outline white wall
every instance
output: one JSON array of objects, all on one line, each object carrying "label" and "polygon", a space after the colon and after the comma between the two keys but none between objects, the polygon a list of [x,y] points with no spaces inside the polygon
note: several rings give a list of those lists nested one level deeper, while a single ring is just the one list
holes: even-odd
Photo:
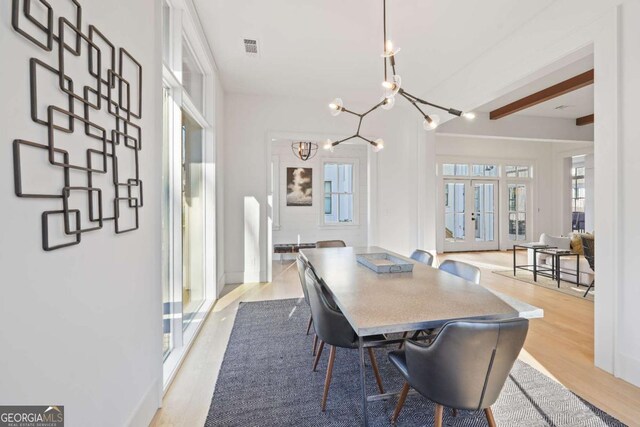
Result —
[{"label": "white wall", "polygon": [[[267,255],[271,250],[268,234],[272,215],[267,194],[268,184],[268,167],[271,157],[271,139],[280,135],[300,135],[300,138],[321,140],[328,137],[335,139],[354,134],[358,119],[345,113],[335,118],[330,115],[326,102],[308,99],[225,94],[224,128],[225,147],[224,152],[225,175],[224,192],[225,239],[225,271],[227,283],[267,280]],[[371,188],[370,206],[383,199],[385,204],[378,210],[373,207],[367,212],[373,219],[372,244],[382,244],[391,249],[407,252],[415,248],[417,240],[417,185],[415,177],[417,166],[417,135],[415,117],[398,107],[390,111],[377,110],[364,120],[362,134],[372,138],[382,137],[385,141],[385,149],[373,156],[367,147],[370,162],[360,166],[366,170],[368,178],[378,181]],[[356,111],[365,110],[369,105],[351,105],[345,100],[347,107]],[[343,148],[339,146],[334,151],[339,156]]]},{"label": "white wall", "polygon": [[[0,301],[0,340],[4,345],[0,355],[0,402],[27,405],[53,403],[65,405],[68,426],[147,425],[159,405],[162,387],[161,270],[160,196],[161,192],[161,111],[162,107],[159,4],[156,0],[125,1],[82,0],[84,33],[90,23],[96,25],[115,45],[124,47],[141,62],[143,69],[143,149],[140,154],[140,171],[144,186],[144,206],[140,211],[140,230],[115,236],[112,222],[105,222],[103,230],[83,234],[80,245],[45,253],[41,247],[41,211],[60,208],[60,201],[52,199],[20,199],[14,195],[11,142],[15,137],[46,143],[46,128],[31,121],[29,113],[29,86],[28,63],[30,57],[37,57],[57,66],[56,51],[47,54],[14,32],[10,25],[11,1],[0,3],[0,51],[7,60],[3,61],[0,88],[4,101],[0,106],[0,128],[2,132],[0,155],[0,198],[2,206],[0,221],[4,226],[0,239],[0,267],[2,271],[2,297]],[[84,73],[83,63],[70,63],[68,73]],[[85,186],[84,174],[72,174],[72,182]],[[40,157],[41,164],[46,168],[46,157]],[[53,2],[54,10],[63,2]],[[27,177],[28,184],[37,184]]]},{"label": "white wall", "polygon": [[595,91],[595,189],[596,211],[594,228],[597,232],[597,294],[595,311],[596,357],[597,365],[640,387],[640,330],[636,327],[640,322],[640,289],[636,267],[638,261],[637,242],[640,237],[640,225],[637,220],[637,214],[640,204],[636,183],[637,172],[640,167],[640,147],[637,142],[640,137],[640,123],[637,119],[640,109],[640,102],[635,95],[640,91],[640,82],[637,78],[640,68],[640,28],[637,24],[637,18],[640,14],[640,0],[630,0],[603,16],[601,30],[597,33],[595,48],[595,68],[597,72]]},{"label": "white wall", "polygon": [[[367,214],[368,198],[367,175],[367,153],[368,147],[362,144],[344,145],[333,153],[320,148],[316,156],[308,161],[303,161],[294,156],[291,147],[291,141],[279,141],[272,144],[272,158],[277,162],[274,173],[278,175],[278,179],[274,183],[274,191],[273,204],[278,206],[278,219],[274,219],[273,243],[296,243],[299,235],[302,243],[313,243],[319,240],[328,240],[337,239],[345,241],[349,246],[367,246]],[[356,184],[354,188],[354,197],[357,201],[358,207],[354,212],[354,224],[340,224],[336,225],[322,224],[322,218],[324,211],[323,186],[322,175],[324,162],[343,161],[353,162],[357,169]],[[313,178],[313,197],[312,206],[308,207],[294,206],[286,206],[286,169],[292,167],[312,168]]]}]

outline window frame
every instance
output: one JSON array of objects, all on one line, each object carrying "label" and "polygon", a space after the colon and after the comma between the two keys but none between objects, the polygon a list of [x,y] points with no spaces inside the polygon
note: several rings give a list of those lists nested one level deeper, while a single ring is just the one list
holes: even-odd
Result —
[{"label": "window frame", "polygon": [[[359,184],[359,176],[360,172],[358,159],[352,158],[324,158],[321,163],[321,178],[320,183],[322,198],[321,196],[322,203],[319,203],[319,226],[323,228],[334,228],[356,227],[360,226],[360,216],[359,195],[360,191]],[[353,217],[351,222],[325,222],[325,207],[324,203],[326,195],[325,190],[325,167],[330,164],[342,165],[347,164],[352,166],[352,189],[351,193],[346,193],[332,192],[328,194],[351,194],[353,198]]]}]

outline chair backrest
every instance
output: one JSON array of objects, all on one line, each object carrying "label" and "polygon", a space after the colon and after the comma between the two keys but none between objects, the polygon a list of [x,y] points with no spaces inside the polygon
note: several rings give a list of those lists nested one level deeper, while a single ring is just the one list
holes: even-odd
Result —
[{"label": "chair backrest", "polygon": [[297,268],[301,285],[306,303],[309,305],[309,299],[308,290],[306,285],[305,272],[308,267],[304,259],[299,255],[296,259]]},{"label": "chair backrest", "polygon": [[427,265],[432,266],[434,258],[434,256],[429,252],[423,250],[417,249],[411,254],[411,259],[422,263]]},{"label": "chair backrest", "polygon": [[315,275],[308,267],[305,272],[305,280],[308,290],[311,312],[315,331],[318,337],[327,344],[342,347],[353,347],[357,341],[357,337],[344,315],[339,311],[333,307],[327,296],[323,291],[322,287]]},{"label": "chair backrest", "polygon": [[462,278],[468,281],[472,282],[476,284],[480,284],[480,280],[481,274],[480,269],[470,264],[459,261],[451,260],[445,260],[439,265],[439,269]]},{"label": "chair backrest", "polygon": [[317,241],[316,244],[316,248],[322,248],[341,247],[346,247],[346,245],[344,241],[340,240],[327,240],[323,241]]},{"label": "chair backrest", "polygon": [[586,236],[581,236],[581,238],[583,249],[584,257],[588,262],[591,269],[595,272],[595,242],[594,238]]},{"label": "chair backrest", "polygon": [[516,359],[522,348],[528,331],[528,319],[517,318],[497,321],[454,321],[445,325],[432,344],[425,346],[412,341],[406,342],[406,358],[410,385],[427,398],[446,407],[468,410],[476,410],[488,408],[497,400]]}]

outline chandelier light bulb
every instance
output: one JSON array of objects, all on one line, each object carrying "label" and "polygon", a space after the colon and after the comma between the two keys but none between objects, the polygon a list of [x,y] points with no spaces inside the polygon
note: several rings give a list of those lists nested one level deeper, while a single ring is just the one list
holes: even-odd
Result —
[{"label": "chandelier light bulb", "polygon": [[401,77],[397,74],[392,76],[391,80],[386,80],[382,82],[382,85],[385,90],[385,97],[390,98],[397,94],[400,89],[401,85]]},{"label": "chandelier light bulb", "polygon": [[476,118],[476,114],[473,112],[467,112],[463,114],[463,117],[468,120],[474,120]]},{"label": "chandelier light bulb", "polygon": [[384,148],[384,143],[383,139],[379,138],[374,141],[375,143],[374,149],[373,147],[374,152],[378,152]]},{"label": "chandelier light bulb", "polygon": [[342,112],[343,108],[343,103],[342,99],[338,98],[335,98],[329,105],[329,107],[331,111],[332,116],[337,116]]},{"label": "chandelier light bulb", "polygon": [[435,130],[438,126],[440,122],[440,117],[436,115],[429,115],[431,116],[426,116],[424,121],[423,122],[423,128],[428,131],[430,131]]},{"label": "chandelier light bulb", "polygon": [[395,103],[395,97],[391,96],[393,97],[383,97],[380,101],[384,103],[381,106],[381,108],[385,110],[389,110],[392,109]]},{"label": "chandelier light bulb", "polygon": [[326,150],[333,152],[334,147],[333,146],[333,141],[330,139],[326,139],[323,145],[323,149]]},{"label": "chandelier light bulb", "polygon": [[401,50],[399,48],[395,50],[394,50],[393,46],[393,42],[389,39],[387,39],[384,46],[384,51],[381,56],[384,57],[389,57],[393,56],[398,52]]}]

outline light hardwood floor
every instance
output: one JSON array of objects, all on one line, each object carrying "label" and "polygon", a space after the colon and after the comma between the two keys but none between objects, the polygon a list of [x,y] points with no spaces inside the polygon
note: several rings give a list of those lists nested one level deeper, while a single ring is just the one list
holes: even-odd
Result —
[{"label": "light hardwood floor", "polygon": [[[456,259],[474,264],[482,269],[482,285],[545,309],[545,318],[531,321],[528,337],[520,358],[561,383],[578,395],[631,426],[640,426],[640,389],[593,366],[593,303],[585,300],[494,274],[492,271],[509,269],[512,264],[511,252],[483,252],[438,255],[437,260]],[[219,370],[227,344],[239,302],[287,298],[303,297],[294,263],[274,264],[274,281],[267,284],[246,284],[225,288],[225,293],[215,305],[177,376],[163,399],[163,405],[154,418],[151,426],[203,426],[206,418]]]}]

